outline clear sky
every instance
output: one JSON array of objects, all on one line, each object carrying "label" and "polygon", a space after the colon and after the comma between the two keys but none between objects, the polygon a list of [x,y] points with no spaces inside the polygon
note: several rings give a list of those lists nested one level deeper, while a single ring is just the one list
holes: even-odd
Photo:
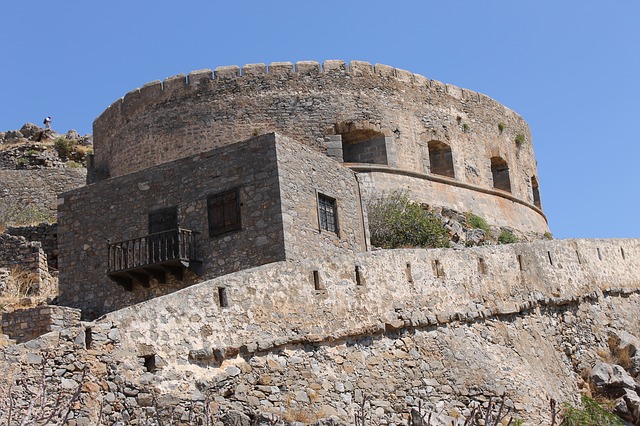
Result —
[{"label": "clear sky", "polygon": [[555,237],[640,237],[639,203],[640,154],[640,0],[599,1],[549,0],[333,1],[174,1],[112,0],[108,1],[66,0],[61,1],[5,0],[0,7],[0,131],[18,129],[27,121],[40,125],[47,114],[53,116],[53,128],[61,133],[73,128],[82,134],[91,132],[92,121],[112,102],[147,82],[198,69],[258,62],[340,59],[386,64],[486,94],[522,115],[531,128],[538,165],[543,208]]}]

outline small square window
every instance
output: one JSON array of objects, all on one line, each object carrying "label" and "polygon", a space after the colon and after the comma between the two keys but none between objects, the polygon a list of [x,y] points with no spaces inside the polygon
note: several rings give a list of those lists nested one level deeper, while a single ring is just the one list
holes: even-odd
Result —
[{"label": "small square window", "polygon": [[207,199],[208,209],[209,233],[211,237],[223,234],[232,231],[241,229],[240,203],[239,198],[238,189],[233,190],[211,196]]},{"label": "small square window", "polygon": [[338,234],[337,204],[335,199],[322,194],[317,194],[319,225],[320,229]]}]

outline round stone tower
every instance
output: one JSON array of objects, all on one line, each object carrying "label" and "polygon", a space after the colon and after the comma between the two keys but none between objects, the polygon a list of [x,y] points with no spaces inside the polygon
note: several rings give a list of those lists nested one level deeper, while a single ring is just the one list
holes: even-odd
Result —
[{"label": "round stone tower", "polygon": [[353,61],[347,66],[344,61],[304,62],[295,63],[251,64],[196,71],[147,84],[112,104],[94,123],[94,157],[88,182],[119,176],[244,140],[266,132],[278,132],[315,148],[356,171],[363,198],[397,190],[406,190],[418,201],[463,212],[471,211],[496,225],[512,227],[524,233],[545,233],[548,228],[541,206],[536,164],[528,125],[520,116],[487,96],[384,65]]}]

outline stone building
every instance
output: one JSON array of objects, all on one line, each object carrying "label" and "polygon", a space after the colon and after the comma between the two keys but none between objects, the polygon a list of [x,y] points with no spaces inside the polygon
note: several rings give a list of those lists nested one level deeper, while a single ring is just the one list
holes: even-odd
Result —
[{"label": "stone building", "polygon": [[113,103],[94,123],[94,157],[89,165],[88,186],[63,194],[59,200],[60,304],[81,308],[87,319],[218,276],[276,261],[317,258],[368,251],[365,201],[388,191],[407,190],[415,201],[464,212],[471,211],[496,225],[511,227],[523,233],[541,235],[549,230],[541,206],[536,164],[528,126],[520,116],[486,96],[391,67],[360,62],[327,61],[322,65],[310,61],[295,63],[252,64],[197,71],[146,84]]}]

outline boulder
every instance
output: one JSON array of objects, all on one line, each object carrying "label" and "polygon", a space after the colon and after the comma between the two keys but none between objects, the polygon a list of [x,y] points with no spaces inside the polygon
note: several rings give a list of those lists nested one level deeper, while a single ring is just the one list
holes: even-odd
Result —
[{"label": "boulder", "polygon": [[637,424],[638,420],[640,420],[640,397],[634,390],[625,389],[624,400],[626,403],[627,408],[633,417],[633,421]]},{"label": "boulder", "polygon": [[25,138],[32,139],[40,134],[43,130],[42,128],[32,123],[25,123],[20,130],[20,132]]},{"label": "boulder", "polygon": [[66,133],[65,138],[71,140],[76,141],[81,138],[80,137],[80,136],[76,130],[72,129]]},{"label": "boulder", "polygon": [[636,387],[636,382],[620,365],[614,365],[602,362],[597,362],[595,366],[593,367],[590,378],[597,388],[606,393],[612,396],[617,397],[624,395],[626,389],[634,391]]},{"label": "boulder", "polygon": [[24,137],[24,135],[18,130],[10,130],[5,133],[5,139],[8,141],[10,141],[18,139],[23,139]]}]

